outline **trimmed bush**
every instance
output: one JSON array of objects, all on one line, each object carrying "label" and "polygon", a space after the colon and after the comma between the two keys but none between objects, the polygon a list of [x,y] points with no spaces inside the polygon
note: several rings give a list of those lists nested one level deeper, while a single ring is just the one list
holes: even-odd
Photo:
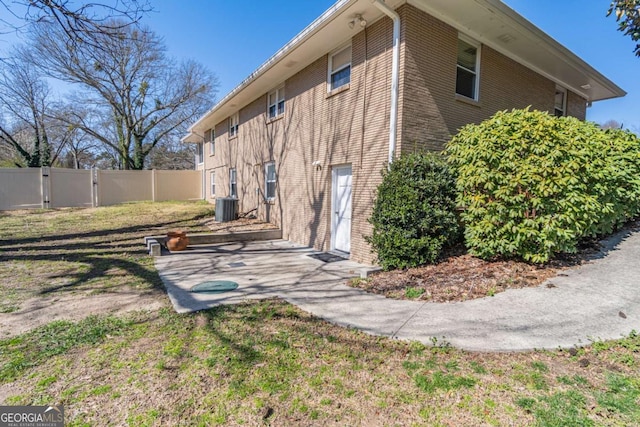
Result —
[{"label": "trimmed bush", "polygon": [[504,257],[517,257],[536,263],[546,262],[557,252],[575,252],[578,242],[585,237],[611,233],[617,227],[640,212],[640,141],[634,134],[617,130],[604,132],[594,124],[567,117],[557,118],[546,113],[526,110],[501,111],[481,124],[465,126],[448,144],[447,155],[457,174],[458,205],[464,209],[461,217],[465,225],[465,241],[471,253],[483,258]]},{"label": "trimmed bush", "polygon": [[461,236],[455,209],[455,179],[442,155],[434,153],[404,155],[393,162],[389,171],[383,171],[383,181],[378,188],[372,215],[369,221],[373,226],[373,235],[367,238],[377,255],[378,261],[385,270],[396,268],[407,268],[434,262],[440,257],[444,248],[458,241]]}]

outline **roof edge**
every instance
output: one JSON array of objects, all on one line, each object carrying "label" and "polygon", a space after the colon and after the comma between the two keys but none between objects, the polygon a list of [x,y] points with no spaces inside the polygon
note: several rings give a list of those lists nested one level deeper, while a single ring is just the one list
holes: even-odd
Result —
[{"label": "roof edge", "polygon": [[292,50],[303,44],[306,39],[311,36],[325,24],[333,19],[340,11],[351,3],[355,3],[356,0],[339,0],[312,22],[268,59],[233,89],[189,127],[189,132],[209,116],[225,104],[239,92],[262,75]]},{"label": "roof edge", "polygon": [[[625,96],[627,92],[561,43],[556,40],[501,0],[483,0],[488,4],[498,9],[504,13],[511,19],[526,29],[532,34],[539,38],[544,44],[546,49],[551,49],[556,51],[565,57],[565,60],[573,66],[584,70],[595,80],[614,94],[612,97],[599,99],[594,101],[616,98]],[[534,64],[527,64],[531,66]]]}]

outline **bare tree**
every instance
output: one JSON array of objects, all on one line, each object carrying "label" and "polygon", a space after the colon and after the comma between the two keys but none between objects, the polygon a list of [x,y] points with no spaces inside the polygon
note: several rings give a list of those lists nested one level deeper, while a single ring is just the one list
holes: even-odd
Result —
[{"label": "bare tree", "polygon": [[184,170],[193,169],[195,165],[195,151],[194,144],[182,144],[178,142],[174,144],[164,144],[158,147],[151,155],[148,162],[148,168],[151,169],[176,170]]},{"label": "bare tree", "polygon": [[[166,47],[160,38],[148,29],[141,29],[109,23],[109,28],[119,28],[116,33],[97,32],[92,34],[93,43],[86,44],[70,43],[65,40],[63,30],[54,25],[39,25],[33,28],[34,47],[42,70],[51,77],[82,86],[83,103],[97,106],[90,115],[63,118],[75,126],[112,149],[118,152],[119,167],[123,169],[143,169],[146,158],[154,148],[177,129],[183,128],[191,121],[203,113],[213,103],[218,80],[199,63],[192,61],[177,63],[165,55]],[[104,130],[104,126],[95,126],[100,120],[96,115],[102,118],[108,117],[116,134],[115,139]],[[93,44],[101,45],[101,49],[92,49]]]},{"label": "bare tree", "polygon": [[99,145],[87,135],[80,132],[75,132],[65,146],[65,150],[61,153],[59,162],[63,167],[77,169],[86,169],[92,166],[96,163],[96,151]]},{"label": "bare tree", "polygon": [[66,117],[72,116],[80,114],[81,108],[72,103],[56,111],[56,116],[50,126],[50,133],[54,134],[58,140],[62,142],[59,146],[58,165],[63,167],[77,169],[84,169],[92,166],[95,162],[95,158],[100,144],[80,129],[67,123]]},{"label": "bare tree", "polygon": [[31,167],[50,166],[52,162],[52,152],[46,125],[48,113],[50,109],[51,97],[49,87],[35,67],[28,59],[29,55],[23,47],[19,47],[13,50],[12,57],[0,64],[0,108],[4,119],[0,124],[0,138],[6,145],[11,146],[22,159],[26,166]]},{"label": "bare tree", "polygon": [[1,139],[0,140],[0,167],[14,167],[18,164],[20,164],[20,159],[16,157],[15,151],[12,146],[11,146]]},{"label": "bare tree", "polygon": [[622,124],[617,121],[613,119],[611,119],[600,125],[601,130],[602,129],[621,129],[623,128],[623,124]]}]

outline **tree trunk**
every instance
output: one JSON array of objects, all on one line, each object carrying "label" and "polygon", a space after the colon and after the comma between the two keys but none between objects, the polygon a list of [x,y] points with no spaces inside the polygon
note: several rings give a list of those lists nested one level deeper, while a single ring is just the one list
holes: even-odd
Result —
[{"label": "tree trunk", "polygon": [[133,165],[133,169],[140,170],[144,169],[144,161],[146,157],[142,145],[142,140],[135,136],[134,137],[134,152]]}]

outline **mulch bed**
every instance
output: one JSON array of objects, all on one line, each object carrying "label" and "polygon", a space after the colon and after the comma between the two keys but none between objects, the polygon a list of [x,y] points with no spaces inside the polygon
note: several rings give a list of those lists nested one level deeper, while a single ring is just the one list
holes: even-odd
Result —
[{"label": "mulch bed", "polygon": [[538,286],[547,279],[555,276],[559,269],[549,265],[537,266],[513,260],[497,261],[485,261],[467,254],[452,256],[437,264],[408,269],[376,273],[370,279],[354,282],[359,287],[370,292],[381,294],[391,298],[402,299],[415,299],[436,302],[443,302],[462,301],[490,296],[508,289]]},{"label": "mulch bed", "polygon": [[[447,302],[462,301],[491,296],[509,289],[536,287],[565,270],[588,262],[601,251],[602,245],[598,240],[592,239],[582,243],[577,254],[563,254],[546,264],[537,265],[515,260],[500,260],[486,261],[467,254],[463,248],[459,248],[437,264],[408,269],[376,273],[366,280],[353,280],[349,285],[391,298],[419,300],[434,302]],[[640,219],[626,225],[622,231],[640,231]]]}]

